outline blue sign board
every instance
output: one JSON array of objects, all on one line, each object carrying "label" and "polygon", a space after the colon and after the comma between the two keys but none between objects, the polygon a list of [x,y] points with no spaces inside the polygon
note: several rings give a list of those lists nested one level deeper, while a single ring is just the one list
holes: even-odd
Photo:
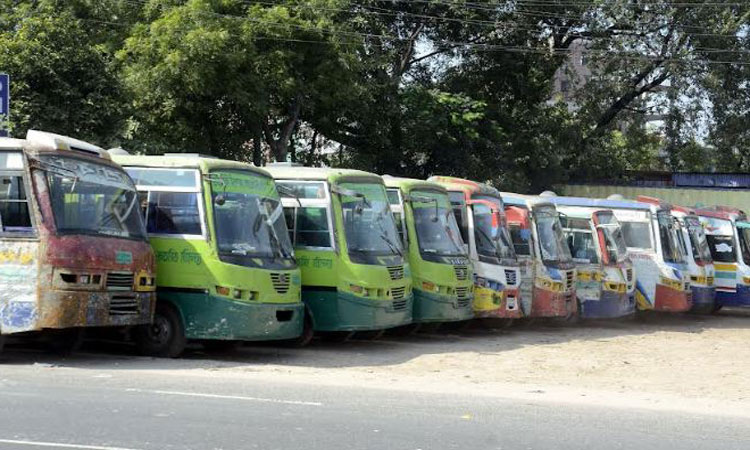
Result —
[{"label": "blue sign board", "polygon": [[9,119],[9,110],[10,102],[9,104],[10,92],[10,78],[8,74],[0,74],[0,137],[7,137],[8,133],[2,123]]}]

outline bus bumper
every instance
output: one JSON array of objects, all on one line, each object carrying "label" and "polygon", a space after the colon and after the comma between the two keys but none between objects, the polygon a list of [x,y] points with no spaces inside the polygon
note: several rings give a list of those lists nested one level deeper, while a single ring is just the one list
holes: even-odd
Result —
[{"label": "bus bumper", "polygon": [[585,300],[581,301],[581,309],[579,313],[582,318],[600,319],[617,318],[631,315],[635,313],[635,293],[621,293],[610,291],[602,291],[598,300]]},{"label": "bus bumper", "polygon": [[741,285],[737,285],[736,292],[728,292],[716,291],[716,301],[718,305],[733,307],[746,307],[750,306],[750,286]]},{"label": "bus bumper", "polygon": [[427,292],[418,289],[414,289],[414,323],[435,322],[451,322],[468,320],[474,317],[474,313],[472,305],[472,298],[464,299],[460,301],[454,296],[441,295]]},{"label": "bus bumper", "polygon": [[294,339],[302,334],[305,306],[301,303],[252,303],[236,301],[228,298],[206,294],[178,293],[173,294],[159,293],[160,301],[170,300],[177,307],[182,317],[185,328],[185,334],[188,339],[209,339],[255,341]]},{"label": "bus bumper", "polygon": [[662,312],[684,312],[689,311],[692,306],[692,294],[688,291],[671,288],[661,284],[657,284],[656,289],[654,310]]},{"label": "bus bumper", "polygon": [[34,301],[25,302],[17,301],[5,303],[0,302],[0,328],[3,334],[7,334],[48,329],[59,329],[81,327],[129,326],[147,324],[152,321],[155,304],[155,292],[99,292],[44,289],[38,303]]},{"label": "bus bumper", "polygon": [[533,297],[531,303],[531,309],[528,317],[544,318],[561,317],[568,317],[576,315],[577,311],[577,304],[575,292],[565,293],[561,293],[535,287],[533,289]]},{"label": "bus bumper", "polygon": [[510,290],[506,289],[499,292],[488,288],[475,286],[474,294],[473,309],[474,316],[478,318],[498,318],[519,319],[523,317],[516,290]]},{"label": "bus bumper", "polygon": [[413,297],[411,295],[399,300],[372,300],[341,292],[314,291],[306,293],[303,290],[303,299],[312,313],[314,331],[357,331],[380,330],[410,324],[412,320]]},{"label": "bus bumper", "polygon": [[690,311],[697,313],[710,313],[714,311],[716,300],[716,292],[715,287],[701,286],[691,286],[692,298],[693,305]]}]

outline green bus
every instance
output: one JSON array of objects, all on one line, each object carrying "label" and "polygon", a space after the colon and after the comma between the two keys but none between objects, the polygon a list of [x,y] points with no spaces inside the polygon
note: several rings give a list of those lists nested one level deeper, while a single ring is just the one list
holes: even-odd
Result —
[{"label": "green bus", "polygon": [[276,181],[282,198],[288,227],[302,274],[302,295],[306,308],[306,326],[302,343],[309,341],[315,332],[323,332],[323,336],[337,340],[346,340],[356,332],[372,332],[364,334],[381,334],[383,330],[412,323],[412,307],[411,276],[408,262],[405,258],[382,179],[374,174],[353,170],[302,167],[285,163],[266,166]]},{"label": "green bus", "polygon": [[434,322],[457,322],[473,318],[473,282],[472,269],[447,191],[441,185],[421,180],[383,176],[391,205],[403,245],[407,252],[412,273],[414,302],[413,319],[415,324]]},{"label": "green bus", "polygon": [[188,340],[199,340],[209,349],[231,348],[236,342],[296,339],[302,334],[304,310],[301,300],[301,280],[286,226],[279,196],[272,178],[264,171],[248,164],[189,154],[169,154],[161,156],[132,156],[121,150],[113,152],[113,160],[122,165],[135,182],[157,264],[157,305],[153,323],[135,333],[135,340],[141,352],[148,355],[167,357],[180,356]]}]

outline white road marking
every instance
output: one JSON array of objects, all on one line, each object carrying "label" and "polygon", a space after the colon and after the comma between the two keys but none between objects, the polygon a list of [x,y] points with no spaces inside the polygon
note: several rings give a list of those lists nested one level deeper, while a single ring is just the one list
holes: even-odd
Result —
[{"label": "white road marking", "polygon": [[87,450],[136,450],[138,449],[106,446],[99,446],[75,444],[44,442],[21,440],[14,440],[0,439],[0,443],[17,445],[21,446],[23,445],[28,446],[58,448],[65,448]]},{"label": "white road marking", "polygon": [[175,391],[153,390],[129,389],[127,391],[134,392],[149,393],[163,395],[165,395],[208,398],[219,399],[223,399],[251,401],[270,403],[284,404],[308,406],[323,406],[323,403],[306,401],[292,400],[288,400],[268,398],[242,396],[226,395],[188,392]]}]

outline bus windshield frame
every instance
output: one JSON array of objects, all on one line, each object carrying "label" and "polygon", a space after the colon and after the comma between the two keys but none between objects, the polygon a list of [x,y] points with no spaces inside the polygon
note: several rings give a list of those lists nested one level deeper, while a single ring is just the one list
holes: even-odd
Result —
[{"label": "bus windshield frame", "polygon": [[[44,154],[34,161],[33,167],[42,173],[46,182],[57,234],[62,235],[78,234],[143,241],[147,240],[146,228],[142,217],[137,189],[128,174],[122,169],[105,163],[77,157],[73,155]],[[86,218],[79,217],[88,213]]]},{"label": "bus windshield frame", "polygon": [[533,209],[533,217],[538,239],[538,247],[541,258],[545,265],[554,266],[573,262],[568,245],[567,245],[557,211],[553,206],[537,207]]},{"label": "bus windshield frame", "polygon": [[694,216],[685,216],[682,220],[682,226],[687,232],[690,243],[694,261],[697,263],[711,264],[713,260],[705,231],[698,217]]},{"label": "bus windshield frame", "polygon": [[469,202],[473,216],[474,228],[474,240],[477,253],[480,259],[490,258],[492,263],[504,265],[514,265],[517,256],[509,233],[504,222],[504,210],[498,208],[498,203],[483,198],[481,199],[474,199]]},{"label": "bus windshield frame", "polygon": [[393,215],[391,214],[389,199],[384,185],[376,182],[344,181],[331,186],[332,192],[338,194],[342,215],[345,239],[349,256],[353,263],[382,265],[379,257],[397,257],[403,259],[404,254]]},{"label": "bus windshield frame", "polygon": [[464,245],[456,218],[448,195],[439,191],[422,189],[411,191],[408,197],[410,204],[420,254],[425,261],[439,259],[443,257],[465,257]]},{"label": "bus windshield frame", "polygon": [[681,234],[679,224],[669,211],[658,211],[656,214],[657,223],[661,244],[661,254],[664,261],[668,263],[679,264],[686,264],[686,259],[683,248],[684,243]]},{"label": "bus windshield frame", "polygon": [[221,259],[231,263],[243,265],[256,265],[248,261],[255,259],[271,261],[282,260],[294,260],[294,252],[287,228],[282,204],[272,178],[248,170],[223,168],[216,168],[204,176],[209,183],[217,253]]}]

